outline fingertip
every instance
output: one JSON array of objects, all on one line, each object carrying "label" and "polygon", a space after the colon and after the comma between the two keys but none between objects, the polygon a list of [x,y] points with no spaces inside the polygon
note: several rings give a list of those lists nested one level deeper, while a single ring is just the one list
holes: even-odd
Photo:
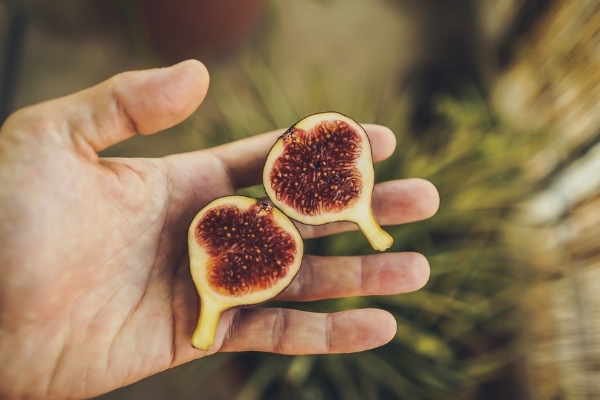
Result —
[{"label": "fingertip", "polygon": [[376,162],[382,161],[390,157],[395,150],[397,142],[396,136],[391,129],[385,126],[374,124],[364,124],[363,126],[369,137],[373,155],[373,161]]},{"label": "fingertip", "polygon": [[378,318],[380,321],[378,329],[379,334],[380,342],[376,347],[387,344],[395,337],[397,330],[397,323],[394,316],[390,312],[383,310],[377,309],[373,309],[379,314]]},{"label": "fingertip", "polygon": [[428,188],[429,198],[430,202],[429,206],[430,212],[429,218],[435,215],[439,209],[440,205],[440,196],[438,190],[432,182],[426,180],[422,180],[423,185]]},{"label": "fingertip", "polygon": [[418,203],[421,209],[422,218],[425,219],[434,216],[438,211],[440,204],[440,198],[438,190],[433,183],[424,179],[416,178],[412,178],[413,184],[413,189],[416,191],[415,196],[419,199]]},{"label": "fingertip", "polygon": [[195,70],[198,75],[202,75],[208,77],[209,74],[207,69],[205,65],[200,61],[196,59],[188,59],[173,65],[173,67],[175,67],[191,69]]},{"label": "fingertip", "polygon": [[365,321],[369,321],[368,329],[365,333],[370,338],[366,344],[364,350],[368,350],[374,348],[379,347],[388,343],[395,337],[397,330],[397,323],[394,316],[388,311],[380,309],[366,309],[362,310],[356,310],[368,313],[368,317],[365,317]]},{"label": "fingertip", "polygon": [[165,92],[164,96],[174,107],[173,115],[176,119],[177,123],[191,115],[200,105],[206,96],[209,87],[210,79],[209,73],[205,65],[199,61],[194,59],[189,59],[170,67],[172,76],[172,85],[164,90],[170,89],[171,93]]},{"label": "fingertip", "polygon": [[123,111],[137,133],[144,134],[151,134],[172,127],[186,118],[197,109],[205,97],[208,89],[209,77],[206,67],[200,62],[196,60],[187,60],[172,66],[142,71],[128,72],[117,75],[111,82],[116,103]]},{"label": "fingertip", "polygon": [[188,76],[192,79],[193,88],[191,92],[195,91],[201,102],[204,98],[208,89],[210,81],[210,76],[208,70],[204,64],[198,60],[194,59],[189,59],[174,65],[172,68],[179,69],[181,74]]},{"label": "fingertip", "polygon": [[371,309],[362,310],[371,313],[371,321],[376,322],[371,328],[370,337],[370,341],[364,346],[364,350],[369,350],[386,345],[393,340],[398,329],[398,324],[395,317],[388,311],[375,308],[369,308]]},{"label": "fingertip", "polygon": [[415,291],[420,289],[424,287],[427,283],[429,279],[430,275],[430,266],[428,261],[426,257],[420,253],[412,252],[408,252],[403,255],[409,259],[408,264],[410,267],[410,275],[411,284],[407,291]]},{"label": "fingertip", "polygon": [[439,207],[440,199],[439,195],[435,186],[426,180],[415,178],[396,180],[380,183],[375,185],[372,205],[377,218],[377,221],[384,225],[391,225],[419,221],[432,217],[437,211]]}]

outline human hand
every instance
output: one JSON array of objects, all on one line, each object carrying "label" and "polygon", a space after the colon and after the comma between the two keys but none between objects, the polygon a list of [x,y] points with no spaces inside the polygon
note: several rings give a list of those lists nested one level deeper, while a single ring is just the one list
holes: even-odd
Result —
[{"label": "human hand", "polygon": [[[215,343],[209,352],[198,351],[189,344],[199,312],[199,300],[190,275],[187,248],[187,229],[196,212],[215,197],[233,194],[236,189],[258,183],[266,153],[282,131],[271,132],[215,148],[156,159],[99,158],[96,152],[136,134],[151,134],[180,122],[197,108],[205,96],[209,81],[206,69],[198,61],[187,61],[170,68],[124,73],[85,91],[18,111],[6,121],[0,132],[0,361],[0,398],[86,398],[121,387],[166,369],[218,351],[261,351],[291,354],[358,352],[387,343],[395,334],[396,324],[390,313],[374,309],[354,310],[326,315],[274,308],[250,308],[227,311],[221,318]],[[416,290],[424,285],[430,272],[425,258],[415,253],[388,253],[362,257],[327,257],[305,256],[298,276],[277,299],[302,301],[349,296],[394,294]],[[411,179],[377,184],[373,201],[376,218],[381,224],[399,224],[433,216],[440,202],[435,188],[426,181]],[[366,124],[376,162],[392,155],[396,139],[387,128]],[[337,223],[316,227],[298,225],[304,238],[311,238],[356,228],[350,223]]]}]

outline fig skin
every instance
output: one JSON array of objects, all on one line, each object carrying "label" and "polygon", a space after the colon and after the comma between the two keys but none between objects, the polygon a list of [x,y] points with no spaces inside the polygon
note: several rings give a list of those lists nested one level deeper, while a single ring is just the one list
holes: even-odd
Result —
[{"label": "fig skin", "polygon": [[[374,185],[374,171],[370,141],[363,127],[348,116],[335,112],[325,112],[310,115],[291,126],[275,143],[268,154],[263,171],[263,185],[266,193],[275,206],[292,219],[308,225],[319,225],[339,221],[349,221],[357,224],[375,250],[384,251],[392,245],[393,238],[379,226],[374,217],[371,202]],[[297,196],[306,196],[306,201],[310,201],[313,206],[302,209],[297,205],[303,200]],[[332,171],[335,176],[344,176],[343,180],[332,179]],[[298,173],[288,174],[277,171],[292,171],[298,169]],[[324,180],[325,184],[319,184],[324,173],[328,174]],[[299,190],[287,192],[292,185]],[[327,160],[325,169],[322,164],[323,158]],[[342,134],[344,142],[339,141]],[[338,194],[331,193],[334,189]],[[343,196],[340,201],[340,191]]]},{"label": "fig skin", "polygon": [[[192,347],[202,350],[208,350],[215,340],[216,331],[220,315],[228,309],[259,304],[273,298],[289,285],[299,270],[303,254],[303,242],[299,232],[290,219],[277,209],[254,198],[243,196],[226,196],[214,200],[201,209],[191,223],[188,233],[188,239],[191,275],[200,297],[200,314],[198,324],[191,340]],[[223,215],[222,210],[231,213],[238,209],[239,213],[228,219],[230,225],[232,220],[237,227],[236,234],[231,236],[231,227],[218,225],[221,220],[214,215]],[[232,274],[235,268],[244,276]],[[227,231],[230,235],[226,240],[222,233]],[[243,270],[238,268],[239,264],[243,264]],[[232,278],[227,279],[229,270]]]}]

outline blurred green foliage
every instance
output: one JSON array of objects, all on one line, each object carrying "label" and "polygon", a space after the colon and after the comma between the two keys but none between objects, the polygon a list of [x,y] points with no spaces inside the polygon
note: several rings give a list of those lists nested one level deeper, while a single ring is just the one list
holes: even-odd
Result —
[{"label": "blurred green foliage", "polygon": [[[412,112],[411,101],[419,92],[419,86],[400,93],[396,70],[386,70],[374,62],[369,70],[354,71],[352,76],[331,66],[283,56],[276,38],[279,26],[269,18],[254,44],[245,45],[227,60],[205,60],[211,72],[211,90],[200,111],[167,134],[177,135],[185,150],[207,147],[243,138],[261,132],[287,127],[308,114],[330,110],[339,111],[363,123],[378,123],[389,127],[396,133],[398,145],[392,157],[376,166],[377,181],[418,177],[432,181],[440,192],[441,206],[436,216],[426,221],[385,228],[394,236],[394,246],[388,251],[416,251],[425,255],[431,263],[431,278],[425,288],[414,293],[396,296],[352,298],[304,303],[270,303],[266,306],[281,306],[319,312],[328,312],[366,307],[383,308],[392,313],[398,322],[398,332],[392,342],[381,348],[358,354],[319,356],[284,356],[254,353],[213,355],[184,366],[176,380],[182,395],[196,392],[217,374],[231,374],[230,385],[240,387],[236,400],[281,399],[291,400],[462,399],[477,398],[480,383],[495,379],[499,372],[524,356],[518,328],[524,323],[518,308],[533,281],[529,265],[519,255],[519,243],[513,243],[507,234],[515,226],[511,214],[517,204],[534,189],[522,176],[527,162],[545,143],[544,135],[514,130],[495,119],[486,102],[473,88],[465,87],[464,96],[456,98],[441,95],[432,101],[437,112],[436,122],[426,131],[415,135],[408,128]],[[307,253],[326,255],[368,254],[373,252],[361,232],[351,232],[307,242]],[[258,197],[265,196],[262,186],[243,189],[241,193]],[[276,6],[268,11],[276,14]]]},{"label": "blurred green foliage", "polygon": [[[377,181],[415,177],[427,179],[437,185],[441,198],[441,208],[436,216],[426,221],[386,228],[396,240],[390,251],[417,251],[427,256],[431,265],[431,279],[424,289],[407,295],[332,300],[309,303],[275,303],[267,304],[320,312],[377,306],[391,312],[398,322],[398,333],[391,343],[381,348],[359,354],[293,357],[261,354],[220,355],[198,361],[189,366],[190,379],[182,379],[182,385],[202,385],[209,376],[224,365],[235,364],[245,372],[237,400],[266,399],[348,399],[465,399],[476,395],[478,383],[494,378],[496,373],[522,356],[517,333],[521,320],[518,307],[531,281],[528,266],[519,256],[505,234],[512,227],[511,210],[533,189],[521,178],[528,159],[544,141],[543,136],[509,129],[494,119],[483,98],[465,87],[465,95],[458,99],[441,96],[434,100],[438,115],[437,122],[427,131],[416,136],[407,131],[411,93],[400,94],[395,88],[393,72],[372,75],[349,83],[324,66],[304,64],[295,71],[302,84],[291,87],[280,75],[286,63],[270,62],[269,47],[250,46],[240,51],[234,80],[220,74],[219,66],[213,66],[212,86],[205,114],[199,114],[189,123],[209,136],[209,144],[228,142],[259,132],[288,126],[307,114],[327,110],[340,111],[362,122],[377,123],[390,127],[397,135],[398,145],[394,156],[376,166]],[[307,248],[309,253],[327,255],[369,254],[373,252],[361,233],[353,232],[309,241]],[[259,197],[265,194],[258,185],[241,192]]]}]

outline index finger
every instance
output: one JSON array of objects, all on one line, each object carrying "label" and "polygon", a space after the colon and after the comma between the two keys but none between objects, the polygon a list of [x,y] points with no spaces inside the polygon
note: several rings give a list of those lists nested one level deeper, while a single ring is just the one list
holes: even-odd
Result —
[{"label": "index finger", "polygon": [[[260,183],[262,179],[262,173],[267,154],[280,135],[284,133],[286,129],[281,129],[233,142],[210,149],[210,152],[222,161],[228,172],[230,178],[235,189],[251,186]],[[371,144],[374,162],[382,161],[392,155],[396,145],[396,139],[392,131],[387,127],[371,124],[364,124],[363,126],[369,137]]]}]

